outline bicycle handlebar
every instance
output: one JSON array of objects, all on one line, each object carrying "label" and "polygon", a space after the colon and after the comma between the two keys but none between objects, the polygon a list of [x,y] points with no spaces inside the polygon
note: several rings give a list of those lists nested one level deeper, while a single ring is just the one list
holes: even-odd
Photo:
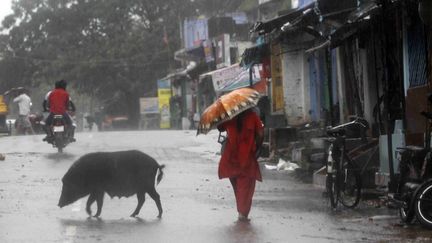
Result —
[{"label": "bicycle handlebar", "polygon": [[359,125],[364,128],[366,128],[368,127],[367,122],[363,118],[357,117],[356,119],[350,122],[346,123],[327,129],[327,132],[335,132],[339,130],[354,124]]}]

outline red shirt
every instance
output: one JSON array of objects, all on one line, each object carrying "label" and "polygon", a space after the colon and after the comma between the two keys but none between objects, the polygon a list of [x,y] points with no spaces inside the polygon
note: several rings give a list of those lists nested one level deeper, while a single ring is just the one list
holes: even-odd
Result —
[{"label": "red shirt", "polygon": [[226,130],[228,139],[223,153],[219,163],[219,171],[218,169],[219,178],[227,178],[240,176],[254,178],[257,180],[261,181],[262,179],[257,159],[255,154],[256,152],[255,137],[258,131],[262,132],[263,128],[263,124],[257,114],[250,110],[245,112],[243,118],[243,122],[241,131],[238,131],[237,126],[237,122],[238,116],[222,124],[218,128],[221,130]]},{"label": "red shirt", "polygon": [[58,88],[59,89],[54,89],[49,96],[48,99],[49,104],[50,112],[54,114],[62,114],[66,113],[68,105],[69,99],[69,94],[64,89]]}]

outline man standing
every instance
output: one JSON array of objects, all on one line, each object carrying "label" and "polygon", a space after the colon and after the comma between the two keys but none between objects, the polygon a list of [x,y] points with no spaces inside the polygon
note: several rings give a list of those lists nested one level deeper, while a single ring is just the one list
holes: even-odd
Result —
[{"label": "man standing", "polygon": [[19,116],[16,122],[16,127],[18,134],[26,134],[27,132],[33,134],[29,117],[31,105],[32,105],[30,97],[26,94],[26,90],[23,88],[19,88],[18,91],[18,96],[13,99],[13,102],[18,104],[19,110]]}]

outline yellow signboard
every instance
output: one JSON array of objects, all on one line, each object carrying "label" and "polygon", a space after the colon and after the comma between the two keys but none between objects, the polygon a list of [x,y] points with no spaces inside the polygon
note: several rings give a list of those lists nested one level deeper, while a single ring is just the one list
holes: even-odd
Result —
[{"label": "yellow signboard", "polygon": [[8,113],[8,107],[4,100],[4,99],[3,95],[0,95],[0,115],[3,115]]},{"label": "yellow signboard", "polygon": [[283,112],[284,108],[284,104],[283,81],[282,71],[281,54],[281,48],[280,44],[272,44],[271,47],[271,74],[272,80],[271,84],[272,92],[272,112]]},{"label": "yellow signboard", "polygon": [[160,128],[169,128],[171,127],[170,116],[170,103],[171,93],[170,80],[159,80],[158,83],[158,98],[160,118]]}]

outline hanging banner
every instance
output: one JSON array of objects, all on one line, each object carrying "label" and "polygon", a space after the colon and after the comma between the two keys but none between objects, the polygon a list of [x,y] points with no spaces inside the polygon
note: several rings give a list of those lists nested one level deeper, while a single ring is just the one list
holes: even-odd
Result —
[{"label": "hanging banner", "polygon": [[232,82],[232,80],[236,78],[239,74],[241,72],[241,68],[238,63],[231,66],[213,71],[211,74],[212,79],[215,92],[218,92]]},{"label": "hanging banner", "polygon": [[208,22],[207,18],[192,18],[190,19],[185,19],[183,23],[184,47],[187,49],[194,47],[199,46],[203,40],[205,40],[209,39],[208,36]]},{"label": "hanging banner", "polygon": [[211,40],[206,40],[202,42],[202,43],[204,50],[204,54],[206,62],[207,63],[213,62],[215,60],[213,54],[213,48]]},{"label": "hanging banner", "polygon": [[171,127],[170,120],[170,108],[171,88],[171,84],[169,79],[166,79],[162,80],[158,80],[158,102],[160,117],[160,128],[169,128]]},{"label": "hanging banner", "polygon": [[215,60],[217,69],[230,66],[231,65],[230,48],[230,35],[226,34],[224,34],[214,38],[215,45],[215,54],[216,52]]},{"label": "hanging banner", "polygon": [[272,113],[278,113],[283,112],[284,108],[284,99],[283,86],[282,67],[280,54],[281,50],[280,44],[271,44],[271,76],[272,80],[271,84],[272,106]]},{"label": "hanging banner", "polygon": [[[203,80],[205,76],[211,77],[215,93],[219,95],[223,92],[227,92],[236,89],[250,86],[250,73],[249,69],[241,67],[238,63],[228,67],[220,69],[200,75],[200,80]],[[253,66],[252,77],[252,83],[254,88],[258,91],[263,94],[267,93],[266,84],[267,80],[266,76],[261,75],[264,73],[263,64],[257,64]]]},{"label": "hanging banner", "polygon": [[[240,69],[237,75],[223,86],[220,90],[215,92],[226,92],[245,87],[249,87],[251,83],[250,76],[250,70],[247,68],[240,68]],[[255,89],[256,85],[262,81],[261,77],[262,69],[262,64],[255,64],[252,69],[252,84]],[[260,90],[256,90],[262,93],[265,93],[265,79],[264,82],[264,90],[260,85]]]}]

